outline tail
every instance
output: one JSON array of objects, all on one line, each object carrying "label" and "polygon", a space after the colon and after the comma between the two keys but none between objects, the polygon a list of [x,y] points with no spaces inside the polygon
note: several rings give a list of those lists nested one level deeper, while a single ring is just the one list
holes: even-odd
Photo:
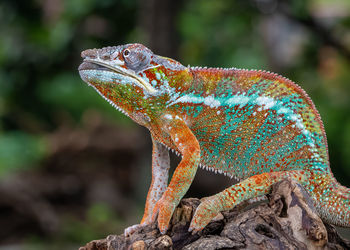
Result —
[{"label": "tail", "polygon": [[307,189],[309,189],[309,193],[313,196],[315,202],[315,206],[321,218],[328,223],[339,226],[346,227],[350,227],[350,189],[341,185],[334,177],[331,173],[316,173],[318,172],[312,174]]}]

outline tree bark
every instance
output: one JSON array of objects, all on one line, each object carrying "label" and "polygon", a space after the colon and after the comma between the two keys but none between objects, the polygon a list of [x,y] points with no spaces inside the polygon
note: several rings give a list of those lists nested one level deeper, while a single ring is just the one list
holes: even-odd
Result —
[{"label": "tree bark", "polygon": [[187,231],[194,211],[201,201],[195,198],[183,199],[175,211],[170,223],[170,227],[166,235],[161,235],[157,228],[156,223],[142,228],[129,237],[122,235],[110,235],[105,239],[92,241],[79,249],[81,250],[148,249],[270,249],[350,249],[350,242],[340,237],[333,226],[324,224],[315,211],[310,198],[301,186],[290,180],[285,180],[272,186],[272,194],[268,195],[269,201],[258,205],[243,208],[239,206],[230,211],[221,213],[212,220],[203,231],[193,235]]}]

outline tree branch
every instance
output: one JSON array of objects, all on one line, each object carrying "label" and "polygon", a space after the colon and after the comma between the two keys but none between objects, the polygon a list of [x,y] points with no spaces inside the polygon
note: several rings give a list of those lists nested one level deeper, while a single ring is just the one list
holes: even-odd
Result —
[{"label": "tree branch", "polygon": [[289,180],[285,180],[274,185],[269,196],[269,203],[264,203],[252,208],[239,211],[237,207],[229,212],[220,213],[202,232],[193,235],[187,231],[194,211],[200,202],[197,198],[183,199],[176,209],[172,218],[170,228],[165,236],[160,234],[155,223],[144,227],[129,237],[122,235],[110,235],[105,239],[92,241],[79,250],[148,249],[252,249],[350,249],[350,242],[341,238],[332,226],[323,224],[322,220],[317,215],[307,194],[301,186]]}]

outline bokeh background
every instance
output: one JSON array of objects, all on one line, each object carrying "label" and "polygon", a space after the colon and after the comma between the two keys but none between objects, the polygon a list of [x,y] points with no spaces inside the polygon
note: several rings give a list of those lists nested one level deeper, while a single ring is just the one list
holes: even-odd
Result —
[{"label": "bokeh background", "polygon": [[[343,185],[350,185],[350,1],[346,0],[225,0],[192,0],[188,1],[148,0],[38,0],[25,1],[0,0],[0,249],[75,249],[89,241],[114,233],[121,233],[124,227],[138,222],[141,218],[151,173],[151,140],[148,132],[115,110],[81,80],[77,71],[82,50],[135,42],[143,43],[158,54],[176,59],[184,64],[218,67],[230,67],[263,69],[280,73],[301,85],[312,98],[322,117],[328,137],[331,166],[336,177]],[[200,197],[212,194],[233,183],[229,179],[199,170],[188,196]],[[172,155],[174,168],[179,159]]]}]

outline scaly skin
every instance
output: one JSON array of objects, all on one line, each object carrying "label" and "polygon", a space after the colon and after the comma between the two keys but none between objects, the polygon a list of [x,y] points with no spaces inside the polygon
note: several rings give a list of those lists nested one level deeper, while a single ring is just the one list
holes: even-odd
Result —
[{"label": "scaly skin", "polygon": [[[203,229],[218,212],[231,209],[242,201],[268,194],[271,185],[285,178],[291,178],[303,185],[310,195],[319,214],[325,221],[337,225],[350,227],[349,189],[338,184],[330,171],[326,137],[321,119],[312,101],[300,87],[288,79],[269,72],[252,70],[186,67],[171,59],[155,55],[141,44],[129,44],[120,46],[82,51],[84,61],[78,69],[82,78],[114,106],[135,121],[150,130],[153,143],[152,172],[152,181],[147,198],[144,215],[140,225],[146,225],[157,219],[159,230],[164,234],[167,230],[173,211],[192,183],[198,166],[218,173],[237,178],[240,182],[215,195],[205,198],[197,209],[188,230],[196,232]],[[176,169],[168,186],[169,155],[168,148],[182,155],[182,160]],[[136,225],[127,229],[125,233],[130,234],[140,226]]]}]

